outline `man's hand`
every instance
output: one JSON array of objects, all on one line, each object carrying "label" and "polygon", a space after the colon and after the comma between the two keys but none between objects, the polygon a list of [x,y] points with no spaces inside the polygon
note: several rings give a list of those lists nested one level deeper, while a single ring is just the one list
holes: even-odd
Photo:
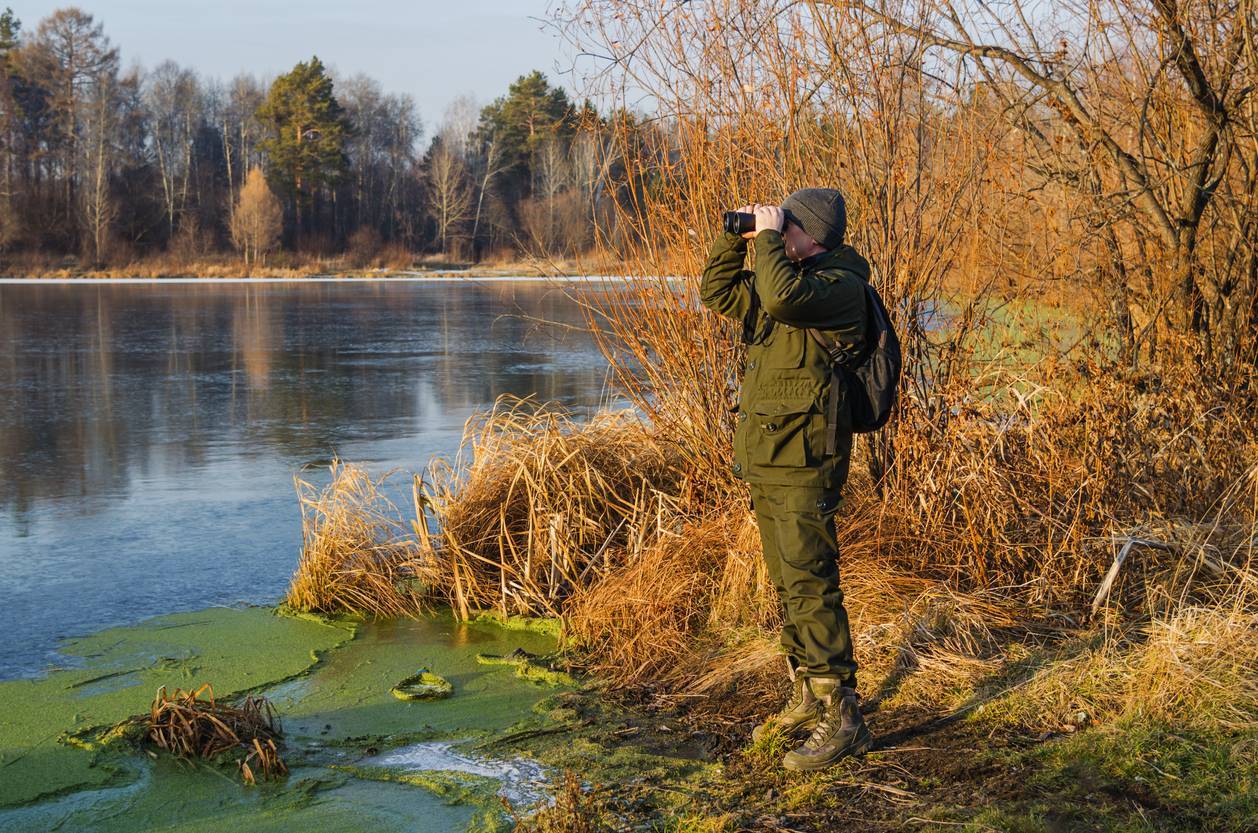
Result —
[{"label": "man's hand", "polygon": [[759,232],[769,229],[781,232],[784,228],[785,216],[783,211],[779,206],[773,205],[749,204],[738,209],[739,213],[755,214],[756,220],[756,227],[754,231],[741,233],[742,237],[748,239],[754,238]]},{"label": "man's hand", "polygon": [[756,234],[766,230],[774,230],[780,232],[784,229],[785,217],[783,209],[776,205],[761,205],[757,204],[754,209],[756,220]]}]

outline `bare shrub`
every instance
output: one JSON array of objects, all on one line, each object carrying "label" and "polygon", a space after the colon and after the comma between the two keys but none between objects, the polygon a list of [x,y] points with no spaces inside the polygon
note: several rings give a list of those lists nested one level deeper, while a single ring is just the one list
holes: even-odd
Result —
[{"label": "bare shrub", "polygon": [[186,262],[190,262],[207,255],[213,248],[213,241],[208,233],[202,228],[200,223],[195,216],[188,214],[181,219],[176,233],[169,243],[168,250],[173,256]]},{"label": "bare shrub", "polygon": [[359,267],[365,267],[373,265],[385,243],[377,230],[369,226],[363,225],[350,234],[347,245],[347,255],[352,264]]}]

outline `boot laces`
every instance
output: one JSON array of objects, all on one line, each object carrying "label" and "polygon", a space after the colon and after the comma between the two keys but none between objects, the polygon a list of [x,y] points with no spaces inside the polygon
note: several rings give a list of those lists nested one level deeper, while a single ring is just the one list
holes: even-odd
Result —
[{"label": "boot laces", "polygon": [[809,748],[815,748],[827,742],[835,731],[841,726],[841,717],[839,713],[839,703],[835,702],[832,706],[826,706],[822,716],[814,730],[804,745]]}]

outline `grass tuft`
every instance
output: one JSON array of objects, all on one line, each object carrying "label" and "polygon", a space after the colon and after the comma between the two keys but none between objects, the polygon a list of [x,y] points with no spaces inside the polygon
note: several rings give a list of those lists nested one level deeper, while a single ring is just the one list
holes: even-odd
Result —
[{"label": "grass tuft", "polygon": [[[632,414],[602,414],[583,424],[562,412],[504,398],[491,412],[468,423],[460,456],[452,465],[438,460],[429,473],[423,495],[417,491],[415,531],[432,556],[434,588],[465,618],[482,609],[497,609],[501,615],[560,615],[568,599],[640,552],[670,524],[684,479],[666,445]],[[439,539],[429,538],[429,510],[437,522]]]},{"label": "grass tuft", "polygon": [[425,566],[416,542],[407,537],[396,507],[381,493],[385,478],[373,479],[363,468],[334,460],[329,484],[321,490],[299,478],[296,482],[303,519],[303,545],[298,567],[291,581],[284,603],[298,611],[331,613],[344,612],[377,617],[418,616],[426,610],[424,591]]}]

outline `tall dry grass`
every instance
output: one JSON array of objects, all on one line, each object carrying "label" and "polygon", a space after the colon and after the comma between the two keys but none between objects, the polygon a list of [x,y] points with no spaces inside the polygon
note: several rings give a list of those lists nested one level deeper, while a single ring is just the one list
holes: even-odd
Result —
[{"label": "tall dry grass", "polygon": [[287,605],[297,610],[333,613],[346,612],[376,617],[420,616],[427,609],[425,580],[429,565],[422,559],[420,550],[409,536],[398,511],[381,491],[386,478],[372,478],[362,467],[333,460],[329,483],[321,488],[299,478],[295,481],[302,513],[303,543],[299,562],[284,600]]},{"label": "tall dry grass", "polygon": [[[607,186],[618,200],[617,236],[602,242],[624,267],[630,290],[587,300],[591,324],[639,418],[612,414],[581,424],[560,413],[505,404],[468,426],[460,459],[426,473],[414,524],[429,592],[467,616],[480,609],[561,616],[570,648],[610,681],[705,703],[737,690],[736,709],[762,710],[784,686],[774,643],[778,613],[742,485],[729,472],[733,400],[743,357],[736,324],[711,316],[697,301],[698,275],[722,210],[751,201],[773,202],[800,186],[836,183],[849,198],[849,238],[868,258],[906,344],[906,379],[898,416],[879,436],[860,442],[839,530],[843,576],[865,689],[879,699],[952,710],[1001,703],[1010,720],[1034,722],[1077,706],[1100,720],[1135,714],[1197,717],[1251,729],[1258,724],[1252,685],[1258,616],[1252,557],[1258,526],[1258,400],[1247,337],[1235,338],[1225,361],[1213,362],[1156,302],[1165,293],[1164,250],[1148,243],[1130,216],[1110,216],[1113,195],[1089,191],[1085,153],[1049,154],[1022,133],[1026,112],[960,78],[961,68],[938,63],[921,36],[889,37],[833,4],[584,2],[566,30],[591,53],[621,56],[592,81],[616,103],[647,91],[658,105],[658,118],[615,117]],[[1228,167],[1219,216],[1201,227],[1214,254],[1235,234],[1228,212],[1246,213],[1249,199]],[[1122,346],[1132,315],[1113,315],[1115,268],[1152,307],[1139,311],[1140,363]],[[1006,322],[1009,307],[1050,308],[1075,330],[1066,341]],[[1243,241],[1233,264],[1200,262],[1233,277],[1255,260]],[[1130,552],[1103,595],[1097,593],[1126,540],[1148,541]]]},{"label": "tall dry grass", "polygon": [[[438,459],[427,474],[423,491],[417,490],[415,531],[429,553],[434,579],[457,611],[465,617],[477,609],[497,609],[503,614],[541,614],[560,616],[572,592],[599,580],[667,531],[688,482],[673,453],[641,420],[630,413],[603,413],[587,423],[578,423],[563,412],[505,398],[491,412],[473,420],[466,428],[460,456],[450,463]],[[440,540],[435,547],[428,533],[429,510],[437,522]]]}]

